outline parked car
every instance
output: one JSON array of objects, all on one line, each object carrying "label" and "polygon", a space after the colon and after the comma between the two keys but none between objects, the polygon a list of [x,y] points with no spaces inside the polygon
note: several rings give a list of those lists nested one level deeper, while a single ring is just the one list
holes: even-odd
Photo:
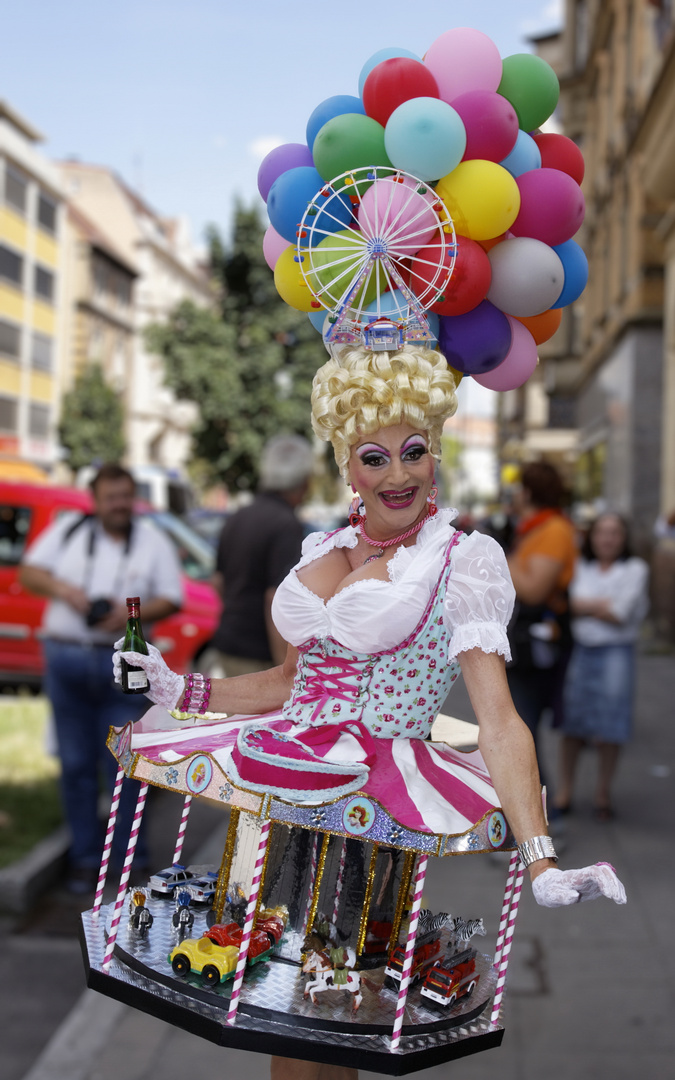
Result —
[{"label": "parked car", "polygon": [[[15,685],[20,683],[39,686],[43,669],[40,641],[40,630],[45,600],[25,590],[18,579],[18,567],[24,551],[48,525],[66,512],[92,512],[92,501],[88,492],[72,488],[45,486],[24,483],[0,482],[0,684]],[[152,640],[175,671],[184,672],[198,668],[200,657],[208,647],[220,614],[220,601],[210,583],[215,557],[209,545],[182,521],[171,513],[152,510],[147,504],[139,503],[136,509],[149,523],[169,536],[176,546],[185,575],[183,581],[184,602],[181,611],[155,623]]]},{"label": "parked car", "polygon": [[205,875],[194,878],[187,884],[191,903],[198,905],[209,905],[213,903],[215,896],[218,880],[218,876],[217,872],[208,871]]}]

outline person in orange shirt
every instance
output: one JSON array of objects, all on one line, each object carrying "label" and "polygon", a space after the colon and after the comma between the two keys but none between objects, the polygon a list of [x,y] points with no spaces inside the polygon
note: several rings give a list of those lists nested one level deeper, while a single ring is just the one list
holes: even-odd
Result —
[{"label": "person in orange shirt", "polygon": [[507,671],[509,685],[516,708],[532,733],[536,745],[539,722],[546,709],[552,709],[554,727],[561,723],[562,685],[572,646],[570,627],[568,591],[577,557],[577,547],[574,527],[560,509],[565,489],[560,475],[552,465],[544,462],[529,463],[522,471],[521,484],[514,497],[514,507],[518,520],[515,543],[508,562],[516,594],[516,604],[509,630],[512,662]]}]

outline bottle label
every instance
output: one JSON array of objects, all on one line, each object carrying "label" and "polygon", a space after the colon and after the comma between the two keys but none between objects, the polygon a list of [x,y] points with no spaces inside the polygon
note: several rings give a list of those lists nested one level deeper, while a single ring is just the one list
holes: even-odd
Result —
[{"label": "bottle label", "polygon": [[130,689],[143,689],[147,688],[149,684],[147,674],[143,669],[138,671],[128,671],[127,676],[127,684]]}]

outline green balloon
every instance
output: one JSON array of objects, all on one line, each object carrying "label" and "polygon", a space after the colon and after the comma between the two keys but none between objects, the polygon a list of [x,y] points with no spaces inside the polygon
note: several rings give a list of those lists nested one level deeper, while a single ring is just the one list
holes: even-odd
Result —
[{"label": "green balloon", "polygon": [[367,115],[346,113],[332,118],[318,132],[313,147],[314,165],[324,180],[330,181],[345,172],[359,168],[378,166],[391,166],[391,162],[386,152],[384,144],[384,127]]},{"label": "green balloon", "polygon": [[539,57],[532,54],[515,54],[504,59],[502,79],[497,92],[506,98],[513,106],[517,114],[520,128],[526,132],[532,131],[545,122],[553,112],[557,104],[560,90],[558,79],[550,65]]},{"label": "green balloon", "polygon": [[[311,258],[313,269],[308,272],[309,281],[313,291],[321,298],[325,288],[330,290],[324,301],[327,306],[332,306],[352,284],[363,263],[365,241],[359,241],[356,230],[342,230],[326,238],[313,250]],[[374,268],[367,279],[360,284],[351,302],[351,306],[364,307],[377,296],[378,280],[381,292],[386,291],[387,285],[378,263]]]}]

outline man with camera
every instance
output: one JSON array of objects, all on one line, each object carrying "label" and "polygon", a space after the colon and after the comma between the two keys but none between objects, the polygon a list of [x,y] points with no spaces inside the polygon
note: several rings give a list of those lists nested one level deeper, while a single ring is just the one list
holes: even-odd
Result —
[{"label": "man with camera", "polygon": [[[117,765],[106,747],[107,729],[138,719],[148,705],[144,697],[122,694],[112,681],[111,646],[124,630],[127,618],[126,596],[140,596],[146,636],[153,622],[179,610],[182,600],[180,561],[169,538],[133,512],[136,485],[129,471],[114,463],[100,468],[91,485],[94,508],[93,514],[67,513],[42,532],[26,553],[20,574],[23,586],[48,600],[42,627],[45,664],[45,690],[52,704],[62,775],[62,793],[65,815],[72,834],[68,888],[77,894],[93,890],[102,850],[102,832],[97,813],[100,767],[112,789]],[[119,869],[123,861],[138,789],[138,783],[125,779],[113,844],[112,863]],[[135,866],[140,869],[148,859],[142,833],[136,851]]]}]

